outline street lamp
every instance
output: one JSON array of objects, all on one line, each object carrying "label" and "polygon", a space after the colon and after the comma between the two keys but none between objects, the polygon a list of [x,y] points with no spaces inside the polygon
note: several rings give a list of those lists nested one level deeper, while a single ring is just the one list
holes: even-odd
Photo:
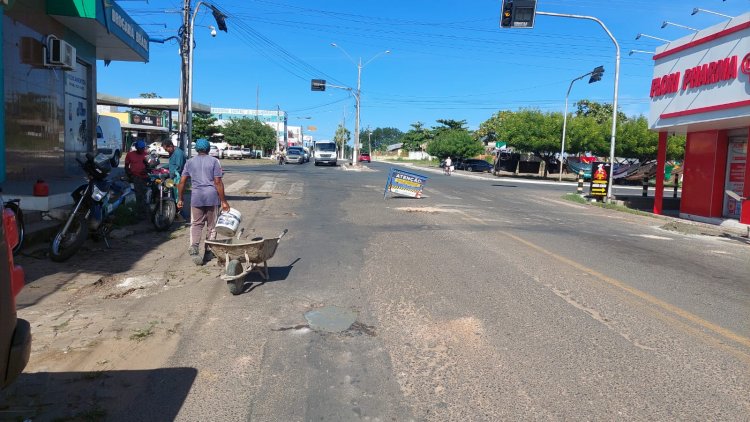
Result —
[{"label": "street lamp", "polygon": [[567,115],[568,113],[568,99],[574,82],[582,79],[587,76],[592,75],[589,83],[593,83],[601,80],[601,75],[603,74],[604,70],[603,66],[598,66],[590,72],[572,80],[570,84],[566,95],[564,115],[564,121],[562,137],[560,158],[559,161],[560,165],[559,172],[559,181],[562,182],[562,169],[566,138]]},{"label": "street lamp", "polygon": [[386,54],[390,54],[391,50],[386,50],[376,54],[363,64],[360,56],[359,60],[356,63],[351,56],[341,47],[335,43],[331,43],[331,46],[335,47],[341,50],[351,62],[355,64],[358,70],[357,81],[357,87],[354,93],[356,105],[355,129],[354,134],[355,138],[352,161],[352,165],[356,166],[358,164],[359,144],[360,111],[361,107],[360,101],[361,99],[361,76],[362,68],[366,66],[371,62],[380,56]]},{"label": "street lamp", "polygon": [[694,8],[691,14],[691,16],[701,12],[712,14],[730,19],[731,19],[735,18],[732,16],[704,9],[698,8]]},{"label": "street lamp", "polygon": [[[214,17],[219,30],[227,32],[227,28],[225,20],[226,16],[216,7],[205,1],[199,1],[196,5],[189,23],[188,32],[188,64],[187,75],[185,79],[187,83],[187,90],[186,94],[187,98],[183,101],[183,105],[181,108],[185,110],[181,127],[185,129],[181,138],[181,143],[184,139],[184,147],[189,158],[191,152],[190,143],[192,135],[192,104],[193,82],[193,65],[194,43],[194,33],[195,19],[198,11],[202,5],[209,7],[212,11]],[[216,28],[210,26],[212,36],[216,37]]]},{"label": "street lamp", "polygon": [[629,56],[631,56],[635,53],[650,54],[654,54],[656,53],[652,51],[638,50],[630,50],[629,52]]},{"label": "street lamp", "polygon": [[699,30],[698,29],[679,24],[667,21],[663,21],[661,28],[663,29],[670,25],[690,30],[695,32],[699,32]]},{"label": "street lamp", "polygon": [[646,34],[640,33],[634,38],[637,40],[638,40],[642,37],[650,38],[653,39],[664,42],[670,43],[671,41],[669,40],[653,36]]}]

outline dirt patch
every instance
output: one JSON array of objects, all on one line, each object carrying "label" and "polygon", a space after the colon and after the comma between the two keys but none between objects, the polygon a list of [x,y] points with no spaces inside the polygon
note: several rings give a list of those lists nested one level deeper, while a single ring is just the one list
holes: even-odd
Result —
[{"label": "dirt patch", "polygon": [[704,226],[674,221],[670,221],[659,228],[669,231],[676,232],[683,234],[692,235],[718,236],[722,236],[725,234],[720,230],[712,229]]},{"label": "dirt patch", "polygon": [[430,207],[400,207],[395,210],[403,211],[411,213],[462,213],[462,211],[453,209],[442,208]]}]

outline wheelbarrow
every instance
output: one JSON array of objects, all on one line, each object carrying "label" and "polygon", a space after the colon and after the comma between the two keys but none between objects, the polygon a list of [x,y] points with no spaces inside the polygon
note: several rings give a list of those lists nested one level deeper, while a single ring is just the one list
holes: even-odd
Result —
[{"label": "wheelbarrow", "polygon": [[266,282],[269,278],[267,261],[273,257],[281,238],[289,231],[285,228],[278,237],[265,239],[261,237],[248,240],[240,238],[244,229],[237,236],[229,239],[213,240],[207,240],[206,244],[217,258],[217,264],[224,267],[226,273],[219,278],[226,281],[230,292],[234,295],[239,295],[243,290],[245,276],[252,272],[258,272]]}]

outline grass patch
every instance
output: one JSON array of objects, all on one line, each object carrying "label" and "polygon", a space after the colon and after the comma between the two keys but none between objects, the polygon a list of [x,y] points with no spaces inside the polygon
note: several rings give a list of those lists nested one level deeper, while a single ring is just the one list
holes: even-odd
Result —
[{"label": "grass patch", "polygon": [[135,224],[139,221],[136,203],[133,201],[124,203],[117,208],[114,213],[114,220],[113,224],[118,227],[122,227]]},{"label": "grass patch", "polygon": [[587,204],[588,202],[585,198],[580,196],[580,195],[572,193],[568,193],[562,197],[562,199],[582,204]]},{"label": "grass patch", "polygon": [[130,340],[134,340],[138,342],[145,340],[148,337],[154,334],[154,328],[158,321],[151,321],[147,327],[142,329],[135,330],[133,334],[130,336]]},{"label": "grass patch", "polygon": [[613,210],[626,213],[654,218],[659,218],[651,213],[635,209],[632,209],[622,205],[612,203],[594,202],[589,201],[585,198],[578,195],[578,194],[569,193],[562,196],[562,199],[577,203],[582,204],[593,206],[597,206],[601,208]]}]

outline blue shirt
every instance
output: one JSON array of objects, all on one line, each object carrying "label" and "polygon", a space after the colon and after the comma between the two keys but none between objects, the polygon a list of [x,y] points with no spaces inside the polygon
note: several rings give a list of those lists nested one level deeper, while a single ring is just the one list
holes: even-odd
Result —
[{"label": "blue shirt", "polygon": [[169,158],[168,169],[169,169],[170,177],[178,179],[181,175],[186,162],[185,154],[183,150],[179,148],[175,148],[174,152],[172,154]]},{"label": "blue shirt", "polygon": [[190,177],[191,181],[191,207],[214,206],[220,205],[218,194],[213,180],[217,177],[222,177],[222,169],[218,159],[204,154],[198,154],[187,161],[183,171],[182,176]]}]

